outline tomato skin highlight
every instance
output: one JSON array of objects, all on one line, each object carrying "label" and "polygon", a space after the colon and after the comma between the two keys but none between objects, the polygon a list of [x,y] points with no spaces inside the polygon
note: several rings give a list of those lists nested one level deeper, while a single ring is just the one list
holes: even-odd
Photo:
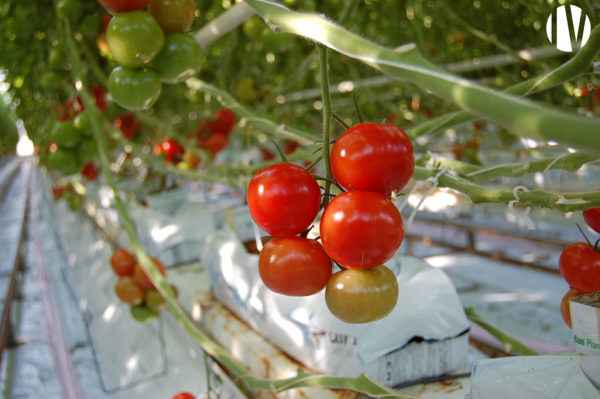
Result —
[{"label": "tomato skin highlight", "polygon": [[584,219],[587,225],[596,232],[600,234],[600,208],[592,208],[582,211]]},{"label": "tomato skin highlight", "polygon": [[282,294],[292,296],[305,296],[312,295],[322,290],[326,285],[332,273],[332,262],[323,249],[320,243],[314,240],[299,237],[281,238],[274,237],[265,244],[259,256],[259,273],[264,284],[273,291]]},{"label": "tomato skin highlight", "polygon": [[406,185],[413,175],[415,164],[413,148],[409,138],[399,127],[389,124],[361,123],[350,128],[339,137],[334,144],[331,151],[331,165],[334,179],[347,190],[371,191],[380,193],[389,197],[392,191],[399,191]]},{"label": "tomato skin highlight", "polygon": [[279,163],[261,170],[254,175],[249,184],[247,197],[250,214],[258,226],[272,236],[281,237],[291,237],[299,234],[306,230],[314,220],[320,208],[320,187],[314,178],[303,168],[297,165],[289,163]]},{"label": "tomato skin highlight", "polygon": [[404,227],[401,214],[392,202],[381,194],[373,192],[357,191],[349,191],[336,196],[329,204],[325,210],[321,219],[320,229],[323,246],[326,252],[331,258],[344,267],[362,269],[373,267],[384,263],[394,255],[400,246],[404,237]]},{"label": "tomato skin highlight", "polygon": [[571,288],[579,290],[582,294],[593,292],[600,290],[600,254],[593,249],[590,245],[584,242],[577,242],[566,247],[561,254],[559,261],[559,267],[561,274]]},{"label": "tomato skin highlight", "polygon": [[325,296],[327,307],[334,316],[347,323],[365,323],[378,320],[388,315],[394,308],[397,302],[399,289],[396,277],[390,269],[383,265],[364,270],[348,269],[336,272],[330,279],[326,287]]}]

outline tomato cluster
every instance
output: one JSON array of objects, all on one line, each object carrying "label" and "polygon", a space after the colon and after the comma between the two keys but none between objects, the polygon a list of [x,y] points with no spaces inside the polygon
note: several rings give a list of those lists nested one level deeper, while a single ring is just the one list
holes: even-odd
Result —
[{"label": "tomato cluster", "polygon": [[191,0],[131,0],[127,1],[99,0],[106,9],[114,14],[107,26],[106,35],[106,42],[111,55],[119,64],[109,75],[109,90],[116,103],[128,110],[142,110],[150,108],[159,99],[163,83],[168,84],[178,83],[194,75],[200,68],[203,57],[202,49],[193,36],[187,33],[195,18],[195,2]]},{"label": "tomato cluster", "polygon": [[[569,303],[568,303],[571,298],[590,292],[600,291],[600,254],[598,248],[599,239],[594,246],[587,242],[577,242],[568,246],[563,250],[559,259],[559,269],[561,274],[570,287],[570,290],[566,293],[561,302],[561,313],[567,325],[571,326],[571,319]],[[583,211],[584,219],[590,228],[600,233],[600,208],[592,208]]]},{"label": "tomato cluster", "polygon": [[[120,300],[134,307],[144,307],[153,312],[157,312],[165,307],[165,300],[155,287],[147,274],[131,253],[123,248],[118,248],[112,255],[110,261],[111,268],[118,277],[115,287],[115,293]],[[165,268],[161,261],[157,258],[152,258],[152,260],[160,272],[165,276]],[[176,295],[178,294],[175,286],[170,285]]]},{"label": "tomato cluster", "polygon": [[[414,154],[410,139],[400,128],[389,124],[361,123],[350,128],[336,140],[331,150],[331,168],[334,180],[344,190],[333,198],[323,210],[320,223],[320,241],[306,238],[311,226],[322,207],[321,190],[315,178],[301,166],[285,162],[272,165],[256,173],[249,183],[247,196],[250,213],[256,224],[273,237],[265,244],[259,256],[259,273],[264,284],[273,291],[286,295],[301,296],[314,294],[325,288],[325,299],[330,312],[343,321],[351,323],[365,323],[385,317],[395,306],[398,295],[398,285],[394,273],[384,265],[398,250],[404,237],[404,229],[401,214],[389,198],[392,193],[400,190],[408,183],[414,171]],[[333,274],[333,260],[342,269]]]},{"label": "tomato cluster", "polygon": [[228,146],[229,142],[229,136],[236,123],[236,116],[229,108],[221,108],[216,110],[210,118],[201,121],[196,128],[196,136],[198,148],[209,151],[213,159],[217,154]]}]

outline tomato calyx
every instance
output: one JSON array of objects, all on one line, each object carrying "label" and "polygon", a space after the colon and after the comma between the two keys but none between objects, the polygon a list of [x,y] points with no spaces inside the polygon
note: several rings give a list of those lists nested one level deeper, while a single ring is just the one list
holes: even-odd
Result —
[{"label": "tomato calyx", "polygon": [[600,237],[593,245],[592,243],[587,236],[579,224],[576,224],[579,230],[587,243],[595,252],[600,253]]}]

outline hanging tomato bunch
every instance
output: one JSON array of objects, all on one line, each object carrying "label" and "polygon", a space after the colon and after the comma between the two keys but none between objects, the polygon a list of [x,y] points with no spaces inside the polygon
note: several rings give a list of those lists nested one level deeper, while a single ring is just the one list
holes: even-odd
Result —
[{"label": "hanging tomato bunch", "polygon": [[[561,301],[561,313],[567,325],[571,326],[571,317],[570,313],[569,300],[574,297],[588,293],[600,291],[600,251],[599,249],[600,239],[594,245],[586,238],[586,242],[577,242],[568,246],[563,250],[559,259],[559,269],[562,276],[569,285],[570,288]],[[600,208],[592,208],[583,211],[583,215],[584,219],[590,228],[599,233],[600,233]]]},{"label": "hanging tomato bunch", "polygon": [[[256,224],[273,237],[265,244],[259,256],[259,273],[266,286],[276,292],[287,295],[298,296],[312,295],[325,288],[325,299],[330,312],[343,321],[351,323],[365,323],[385,317],[396,305],[398,294],[398,286],[395,274],[383,264],[393,256],[401,245],[404,235],[402,216],[389,197],[404,187],[413,175],[415,163],[413,149],[409,138],[399,127],[389,124],[361,123],[350,128],[337,139],[331,150],[331,171],[336,184],[343,190],[330,201],[322,195],[316,179],[304,168],[295,164],[284,162],[269,166],[253,175],[248,187],[248,204],[251,215]],[[306,237],[322,207],[323,211],[320,222],[320,242]],[[341,269],[333,274],[333,261]]]},{"label": "hanging tomato bunch", "polygon": [[[147,274],[131,253],[123,248],[118,248],[112,255],[110,261],[110,265],[114,272],[118,277],[115,287],[115,293],[120,300],[132,307],[131,310],[134,315],[141,315],[145,309],[147,315],[152,316],[165,307],[165,300],[156,288]],[[156,258],[152,258],[152,260],[162,275],[166,274],[164,266],[160,260]],[[170,286],[177,297],[177,290],[175,286]]]},{"label": "hanging tomato bunch", "polygon": [[106,40],[111,55],[119,64],[109,75],[109,90],[116,103],[128,110],[142,110],[150,108],[159,99],[163,84],[173,84],[178,83],[194,75],[200,68],[203,56],[201,47],[191,34],[186,33],[192,25],[195,15],[195,4],[192,0],[111,1],[101,0],[100,2],[106,9],[114,14],[107,27]]}]

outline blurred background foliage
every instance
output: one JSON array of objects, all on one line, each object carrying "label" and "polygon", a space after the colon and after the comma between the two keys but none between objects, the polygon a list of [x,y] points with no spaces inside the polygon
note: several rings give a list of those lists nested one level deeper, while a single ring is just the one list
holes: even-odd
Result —
[{"label": "blurred background foliage", "polygon": [[[391,48],[414,42],[424,55],[437,64],[452,68],[465,61],[471,68],[456,69],[459,74],[494,88],[501,89],[556,67],[568,59],[571,54],[548,51],[538,58],[529,61],[519,57],[519,50],[543,47],[550,48],[545,31],[546,18],[562,2],[550,0],[487,1],[399,0],[284,0],[291,9],[321,13],[350,30]],[[0,137],[0,151],[5,152],[14,146],[16,131],[8,127],[15,118],[22,119],[30,137],[43,152],[49,133],[57,119],[77,100],[63,37],[63,17],[68,20],[83,57],[88,87],[106,84],[106,76],[116,64],[107,53],[104,31],[109,17],[97,1],[69,0],[40,0],[33,2],[4,0],[0,5],[0,91],[14,116],[9,116],[2,107],[2,133]],[[320,134],[318,59],[314,44],[287,34],[273,32],[262,20],[255,16],[207,48],[203,66],[197,77],[227,91],[258,114],[277,122],[300,126]],[[386,81],[371,68],[332,51],[330,61],[330,76],[332,88],[347,92],[333,93],[334,110],[349,122],[357,122],[353,94],[347,91],[351,86],[366,120],[392,122],[406,130],[430,118],[456,109],[411,84]],[[200,119],[209,116],[218,105],[211,98],[180,85],[164,86],[159,102],[147,114],[157,117],[181,135],[192,132]],[[600,76],[592,74],[591,67],[589,72],[556,88],[535,95],[535,99],[582,114],[600,115]],[[468,124],[417,143],[427,146],[427,150],[452,153],[458,158],[463,158],[469,141],[500,147],[516,142],[509,133],[484,125],[483,121]],[[197,14],[192,30],[198,29],[232,6],[232,0],[214,1],[196,0]],[[484,67],[475,65],[472,61],[496,55],[515,56],[506,63],[494,62]],[[138,141],[151,141],[166,135],[164,129],[146,126],[145,135],[139,135]],[[125,112],[111,101],[105,115],[110,121]],[[574,2],[590,12],[598,13],[587,1]],[[480,158],[475,153],[467,161],[480,164]],[[336,125],[338,135],[342,128]]]}]

